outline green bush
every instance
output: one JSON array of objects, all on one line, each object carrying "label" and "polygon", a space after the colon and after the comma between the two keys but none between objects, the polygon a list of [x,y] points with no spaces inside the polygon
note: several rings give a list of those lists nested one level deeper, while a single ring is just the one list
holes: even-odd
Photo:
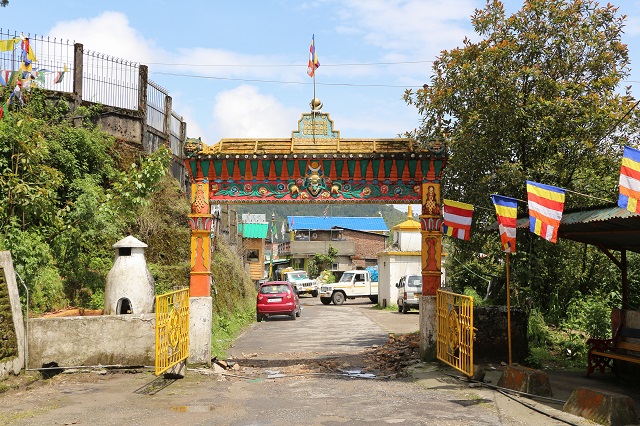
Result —
[{"label": "green bush", "polygon": [[611,312],[614,305],[614,301],[619,298],[617,293],[612,293],[607,297],[591,295],[586,296],[576,293],[570,302],[567,311],[567,318],[562,323],[562,327],[569,330],[575,330],[583,333],[592,338],[606,338],[611,337]]},{"label": "green bush", "polygon": [[464,295],[472,297],[474,306],[482,306],[486,304],[485,300],[479,294],[474,288],[470,287],[465,287],[463,293]]},{"label": "green bush", "polygon": [[535,347],[547,347],[551,342],[551,334],[549,329],[541,312],[537,309],[533,309],[530,313],[529,316],[527,329],[529,342]]}]

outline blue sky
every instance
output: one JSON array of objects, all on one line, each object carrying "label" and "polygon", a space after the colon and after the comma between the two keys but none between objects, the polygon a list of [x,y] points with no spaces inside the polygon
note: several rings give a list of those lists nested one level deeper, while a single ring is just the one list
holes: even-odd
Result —
[{"label": "blue sky", "polygon": [[[316,78],[316,94],[324,103],[323,111],[330,113],[336,128],[344,138],[394,137],[417,126],[419,117],[414,107],[407,106],[401,99],[405,88],[417,88],[429,80],[431,62],[441,50],[459,47],[465,36],[475,39],[469,23],[473,10],[484,6],[485,0],[401,0],[227,1],[94,1],[80,0],[55,2],[10,0],[8,7],[0,9],[4,30],[55,37],[81,43],[87,49],[148,65],[151,79],[168,90],[173,99],[174,111],[186,118],[188,137],[200,137],[209,145],[227,137],[289,137],[301,113],[308,111],[313,92],[312,79],[306,75],[309,46],[313,33],[320,64]],[[640,90],[640,1],[612,0],[628,18],[624,41],[629,45],[632,71],[628,84]],[[507,13],[521,8],[522,0],[506,0]]]}]

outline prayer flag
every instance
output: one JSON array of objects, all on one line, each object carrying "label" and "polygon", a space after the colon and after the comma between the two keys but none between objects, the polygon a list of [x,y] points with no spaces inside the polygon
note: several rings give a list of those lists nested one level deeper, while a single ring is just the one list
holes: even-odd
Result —
[{"label": "prayer flag", "polygon": [[633,213],[640,213],[640,183],[640,151],[636,149],[625,146],[622,161],[619,183],[619,193],[618,206]]},{"label": "prayer flag", "polygon": [[57,72],[56,76],[54,80],[54,84],[57,84],[63,81],[64,76],[67,71],[68,73],[68,68],[66,64],[64,64],[63,71],[61,72]]},{"label": "prayer flag", "polygon": [[0,73],[0,85],[5,86],[7,86],[7,83],[3,77],[2,73],[3,74],[5,73],[1,72]]},{"label": "prayer flag", "polygon": [[510,253],[515,253],[516,249],[517,208],[517,200],[513,198],[493,194],[491,198],[495,207],[503,252]]},{"label": "prayer flag", "polygon": [[310,77],[313,77],[316,69],[320,66],[318,58],[316,52],[315,47],[314,36],[313,34],[312,39],[310,46],[310,52],[308,66],[308,70],[307,72]]},{"label": "prayer flag", "polygon": [[11,51],[14,49],[16,42],[20,40],[19,38],[14,38],[12,39],[0,40],[0,51],[6,52],[7,51]]},{"label": "prayer flag", "polygon": [[546,185],[530,181],[526,181],[527,185],[528,202],[530,221],[530,231],[554,243],[557,241],[557,233],[563,213],[565,197],[565,190],[554,186]]},{"label": "prayer flag", "polygon": [[446,235],[465,240],[470,240],[470,231],[474,206],[470,204],[444,199],[443,217],[444,221],[443,232]]}]

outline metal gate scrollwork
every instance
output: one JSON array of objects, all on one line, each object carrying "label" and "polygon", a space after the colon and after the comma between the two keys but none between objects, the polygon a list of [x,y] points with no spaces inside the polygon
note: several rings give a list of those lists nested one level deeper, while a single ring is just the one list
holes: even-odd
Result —
[{"label": "metal gate scrollwork", "polygon": [[473,318],[473,297],[437,290],[437,308],[436,312],[437,318],[437,358],[445,363],[469,376],[473,376],[473,341],[474,337]]},{"label": "metal gate scrollwork", "polygon": [[156,296],[156,339],[155,362],[155,375],[158,376],[189,357],[189,288],[184,289]]}]

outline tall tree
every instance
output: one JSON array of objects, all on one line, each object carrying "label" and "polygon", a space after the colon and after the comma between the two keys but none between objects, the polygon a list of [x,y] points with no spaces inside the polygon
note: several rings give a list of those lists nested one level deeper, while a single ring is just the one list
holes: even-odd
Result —
[{"label": "tall tree", "polygon": [[[490,208],[476,211],[476,228],[484,227],[495,218],[488,195],[496,193],[526,200],[525,180],[533,180],[614,201],[621,145],[637,143],[638,118],[634,108],[636,102],[627,88],[625,94],[618,91],[621,82],[629,73],[628,47],[620,41],[625,19],[613,5],[601,6],[593,0],[526,0],[520,11],[506,17],[503,2],[496,0],[488,0],[484,9],[476,10],[470,21],[480,41],[464,40],[463,47],[443,51],[434,63],[432,81],[418,92],[405,92],[405,101],[416,106],[423,117],[421,126],[409,135],[423,141],[444,137],[450,154],[443,181],[443,193],[447,197]],[[552,283],[570,281],[565,270],[563,277],[557,262],[548,262],[551,255],[560,256],[575,249],[562,244],[555,246],[528,233],[518,234],[521,253],[517,260],[515,277],[522,288],[535,285],[537,296],[542,297]],[[451,241],[459,256],[470,258],[473,253],[493,251],[497,257],[500,248],[494,236],[475,232],[472,244]],[[566,208],[594,204],[593,199],[569,195],[566,202]],[[572,266],[572,274],[580,279],[578,266]],[[526,206],[520,205],[520,213],[526,212]]]}]

